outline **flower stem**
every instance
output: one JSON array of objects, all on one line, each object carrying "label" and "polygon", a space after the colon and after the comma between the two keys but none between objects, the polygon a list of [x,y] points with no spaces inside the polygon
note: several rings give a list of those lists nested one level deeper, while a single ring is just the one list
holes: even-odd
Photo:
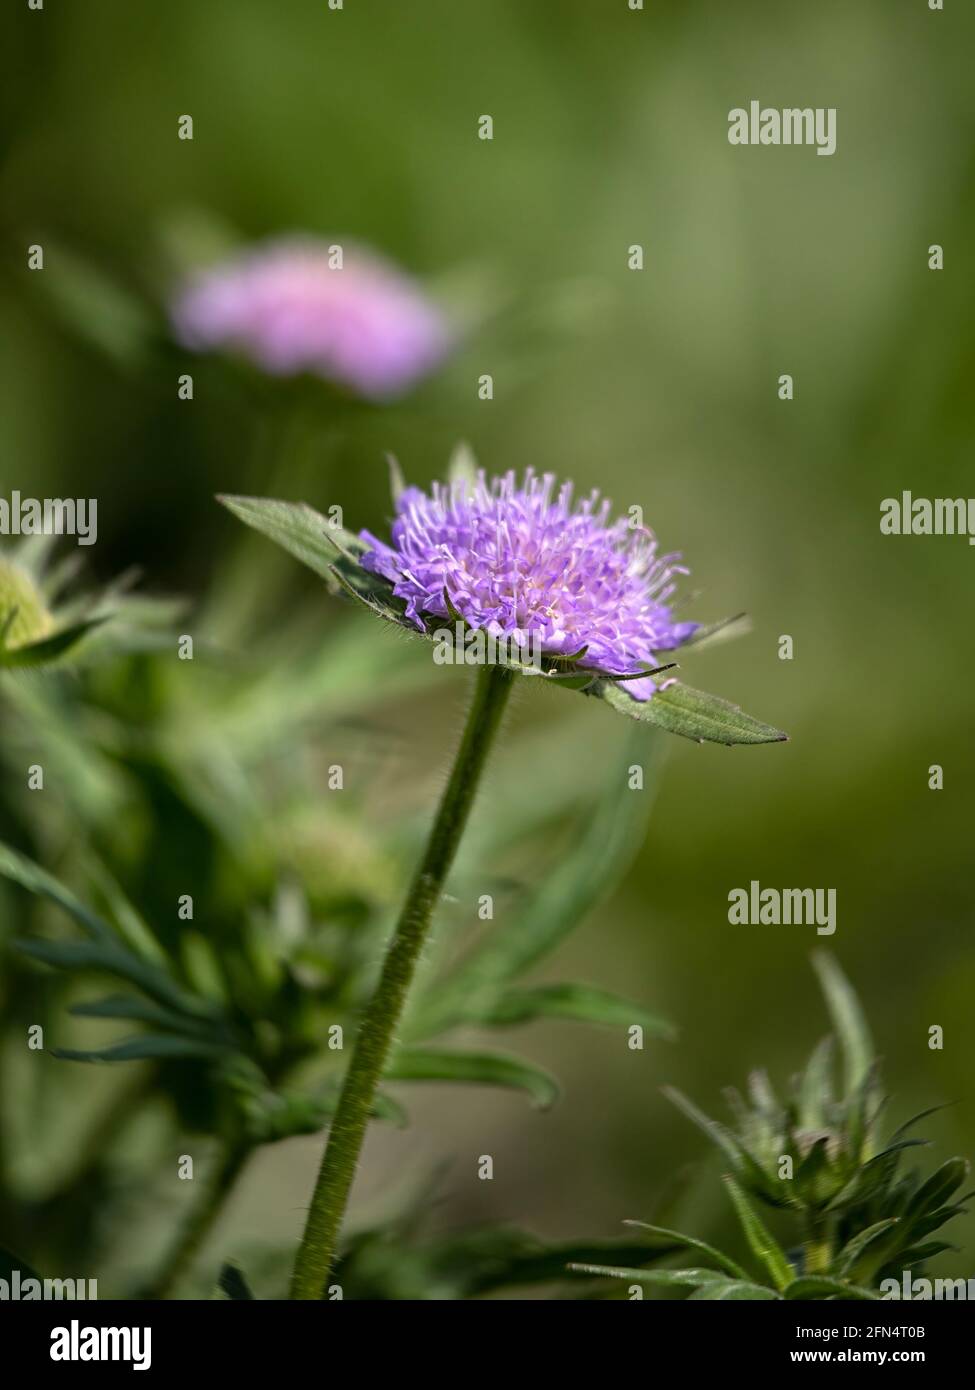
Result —
[{"label": "flower stem", "polygon": [[490,747],[499,727],[513,680],[511,672],[501,666],[487,665],[480,668],[462,739],[421,861],[413,879],[388,949],[379,983],[365,1013],[354,1048],[330,1131],[292,1278],[291,1298],[308,1300],[321,1299],[332,1266],[347,1202],[376,1094],[432,918],[468,818]]}]

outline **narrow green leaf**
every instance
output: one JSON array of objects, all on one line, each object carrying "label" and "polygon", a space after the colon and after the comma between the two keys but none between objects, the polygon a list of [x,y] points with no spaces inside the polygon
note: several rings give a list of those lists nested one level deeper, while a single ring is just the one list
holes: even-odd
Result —
[{"label": "narrow green leaf", "polygon": [[724,1125],[708,1117],[687,1097],[674,1087],[664,1086],[661,1091],[674,1104],[717,1145],[730,1161],[734,1170],[753,1188],[761,1192],[767,1201],[776,1206],[788,1206],[788,1200],[765,1173],[750,1152],[733,1132]]},{"label": "narrow green leaf", "polygon": [[943,1164],[919,1187],[905,1209],[905,1220],[913,1221],[916,1217],[924,1215],[940,1207],[966,1180],[970,1165],[966,1158],[954,1157]]},{"label": "narrow green leaf", "polygon": [[697,742],[714,742],[728,746],[743,744],[751,745],[785,741],[788,737],[785,733],[746,714],[737,706],[719,697],[695,690],[678,682],[656,692],[650,700],[636,701],[617,683],[598,677],[583,692],[604,701],[618,712],[645,723],[652,724]]},{"label": "narrow green leaf", "polygon": [[[595,810],[579,821],[570,847],[525,897],[520,907],[498,923],[447,978],[435,982],[420,1005],[410,1027],[411,1037],[426,1038],[490,1010],[512,981],[551,953],[578,923],[611,892],[627,868],[644,837],[652,799],[649,793],[664,755],[664,740],[635,729],[622,751],[615,778],[609,778]],[[628,767],[637,761],[645,767],[645,790],[641,793],[622,792]]]},{"label": "narrow green leaf", "polygon": [[228,1049],[223,1045],[185,1037],[148,1033],[99,1049],[51,1049],[52,1055],[60,1059],[84,1062],[116,1062],[151,1059],[211,1058],[223,1055]]},{"label": "narrow green leaf", "polygon": [[219,1007],[186,992],[167,975],[124,949],[111,943],[54,941],[41,938],[20,938],[13,941],[14,947],[22,953],[52,967],[68,970],[90,969],[127,980],[164,1005],[192,1016],[204,1018],[220,1018],[224,1015]]},{"label": "narrow green leaf", "polygon": [[779,1301],[781,1295],[771,1288],[746,1281],[730,1281],[722,1284],[709,1284],[701,1287],[689,1296],[689,1301]]},{"label": "narrow green leaf", "polygon": [[727,640],[732,640],[751,631],[751,621],[746,613],[739,614],[708,624],[701,625],[693,635],[682,644],[681,651],[691,648],[700,650]]},{"label": "narrow green leaf", "polygon": [[794,1272],[784,1252],[764,1224],[733,1177],[726,1175],[724,1179],[750,1247],[755,1256],[761,1260],[768,1270],[776,1288],[781,1291],[793,1280]]},{"label": "narrow green leaf", "polygon": [[732,1259],[716,1248],[696,1238],[671,1230],[640,1221],[630,1220],[625,1224],[646,1230],[662,1238],[672,1241],[679,1246],[695,1250],[710,1258],[728,1275],[737,1280],[750,1281],[750,1274]]},{"label": "narrow green leaf", "polygon": [[783,1291],[783,1295],[786,1300],[816,1300],[836,1298],[848,1301],[879,1301],[879,1295],[868,1289],[834,1279],[810,1276],[796,1279],[789,1283]]},{"label": "narrow green leaf", "polygon": [[138,996],[122,994],[109,996],[97,1000],[82,1002],[72,1006],[69,1011],[74,1016],[117,1019],[142,1022],[158,1028],[218,1043],[222,1040],[214,1034],[213,1022],[196,1019]]},{"label": "narrow green leaf", "polygon": [[0,874],[35,894],[45,897],[54,902],[70,915],[83,929],[91,939],[102,941],[116,941],[115,934],[107,923],[87,906],[69,889],[35,863],[0,841]]},{"label": "narrow green leaf", "polygon": [[218,1280],[218,1287],[228,1300],[235,1301],[253,1300],[254,1296],[242,1271],[235,1264],[227,1263],[222,1267]]},{"label": "narrow green leaf", "polygon": [[406,482],[400,465],[396,456],[388,451],[386,458],[389,471],[390,490],[392,501],[396,503],[406,487]]},{"label": "narrow green leaf", "polygon": [[625,1280],[629,1282],[667,1287],[699,1287],[707,1285],[723,1286],[731,1282],[726,1276],[708,1268],[691,1268],[680,1270],[667,1270],[621,1267],[581,1262],[569,1265],[573,1272]]},{"label": "narrow green leaf", "polygon": [[386,1080],[409,1080],[466,1082],[518,1089],[527,1093],[538,1108],[548,1108],[558,1098],[559,1088],[555,1079],[540,1069],[514,1058],[493,1054],[409,1049],[397,1052],[386,1072]]},{"label": "narrow green leaf", "polygon": [[0,667],[23,668],[49,664],[67,655],[89,634],[109,619],[105,616],[72,624],[41,640],[12,648],[0,648]]},{"label": "narrow green leaf", "polygon": [[879,1236],[897,1226],[901,1218],[894,1217],[879,1221],[860,1232],[849,1241],[838,1254],[834,1262],[837,1271],[841,1277],[849,1276],[860,1259]]},{"label": "narrow green leaf", "polygon": [[851,1097],[868,1077],[875,1052],[868,1026],[857,996],[833,957],[824,952],[815,952],[812,961],[839,1040],[843,1056],[845,1092]]},{"label": "narrow green leaf", "polygon": [[476,458],[470,445],[463,440],[455,446],[448,464],[447,477],[450,484],[461,482],[465,483],[468,489],[472,489],[475,483],[478,469]]},{"label": "narrow green leaf", "polygon": [[833,1056],[834,1040],[831,1035],[824,1038],[813,1051],[805,1068],[799,1085],[798,1098],[800,1128],[807,1131],[815,1131],[825,1127],[828,1109],[832,1103]]},{"label": "narrow green leaf", "polygon": [[609,992],[585,985],[573,984],[554,984],[531,988],[510,990],[478,1012],[472,1011],[469,1016],[470,1020],[497,1026],[515,1025],[545,1017],[627,1027],[638,1024],[650,1036],[673,1040],[677,1032],[671,1023]]}]

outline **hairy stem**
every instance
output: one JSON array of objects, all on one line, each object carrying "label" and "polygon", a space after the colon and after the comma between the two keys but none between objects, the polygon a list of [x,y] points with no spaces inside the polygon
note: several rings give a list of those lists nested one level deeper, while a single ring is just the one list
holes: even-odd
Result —
[{"label": "hairy stem", "polygon": [[380,980],[362,1021],[330,1131],[293,1274],[290,1296],[294,1299],[321,1299],[333,1264],[342,1223],[373,1104],[433,914],[460,841],[495,734],[499,728],[513,678],[507,669],[489,664],[479,670],[475,692],[459,748],[423,856],[410,887],[387,952]]}]

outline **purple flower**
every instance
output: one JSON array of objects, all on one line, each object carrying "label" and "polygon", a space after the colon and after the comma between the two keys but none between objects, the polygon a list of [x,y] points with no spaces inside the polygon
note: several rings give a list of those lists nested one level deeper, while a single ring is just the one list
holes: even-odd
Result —
[{"label": "purple flower", "polygon": [[[446,618],[458,614],[468,626],[523,646],[534,640],[549,656],[574,657],[579,666],[615,675],[629,675],[659,664],[655,653],[672,651],[692,636],[699,624],[675,621],[668,603],[675,589],[674,575],[687,573],[676,554],[658,556],[655,538],[647,528],[634,528],[626,518],[610,520],[611,504],[596,492],[573,505],[571,483],[562,484],[553,500],[556,478],[528,471],[520,488],[513,472],[489,480],[481,470],[473,483],[433,484],[431,496],[412,486],[399,493],[391,547],[364,531],[360,536],[371,548],[361,557],[362,566],[392,583],[394,594],[406,602],[406,616],[423,630],[425,614]],[[621,687],[639,702],[649,699],[657,687],[650,677],[628,681]]]},{"label": "purple flower", "polygon": [[450,335],[444,317],[414,282],[389,263],[359,247],[345,246],[340,267],[333,265],[327,242],[293,238],[272,241],[202,273],[181,292],[171,310],[176,338],[193,350],[231,349],[243,353],[269,374],[286,376],[309,372],[374,400],[397,396],[437,365],[449,347]]}]

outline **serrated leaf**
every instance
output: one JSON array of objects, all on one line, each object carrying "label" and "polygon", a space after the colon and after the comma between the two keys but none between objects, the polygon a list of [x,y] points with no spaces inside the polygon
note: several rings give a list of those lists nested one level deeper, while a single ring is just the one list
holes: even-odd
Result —
[{"label": "serrated leaf", "polygon": [[538,1108],[548,1108],[559,1096],[559,1087],[554,1078],[540,1069],[518,1059],[495,1054],[406,1049],[396,1053],[386,1071],[386,1080],[445,1081],[475,1083],[516,1089],[526,1092]]},{"label": "serrated leaf", "polygon": [[632,1220],[625,1224],[646,1230],[679,1246],[695,1250],[714,1260],[721,1270],[733,1279],[749,1282],[750,1276],[747,1271],[718,1249],[698,1239],[679,1232],[640,1221]]},{"label": "serrated leaf", "polygon": [[616,711],[644,723],[652,724],[697,742],[713,742],[729,746],[744,744],[751,745],[785,741],[788,736],[783,732],[746,714],[737,706],[719,697],[696,690],[677,682],[657,691],[648,701],[636,701],[613,681],[598,677],[586,687],[584,693],[605,702]]},{"label": "serrated leaf", "polygon": [[675,1039],[676,1031],[672,1024],[609,992],[580,984],[554,984],[525,989],[508,991],[478,1012],[473,1010],[468,1016],[471,1021],[497,1026],[515,1025],[541,1018],[564,1019],[624,1027],[638,1025],[652,1037]]},{"label": "serrated leaf", "polygon": [[794,1272],[784,1252],[764,1224],[733,1177],[726,1175],[724,1180],[750,1248],[755,1256],[766,1266],[776,1288],[781,1291],[793,1280]]}]

